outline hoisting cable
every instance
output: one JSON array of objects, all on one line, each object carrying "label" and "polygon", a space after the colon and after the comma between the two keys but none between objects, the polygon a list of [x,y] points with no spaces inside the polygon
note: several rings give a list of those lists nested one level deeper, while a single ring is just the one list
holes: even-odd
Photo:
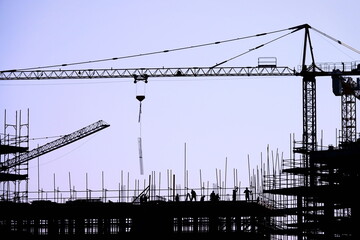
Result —
[{"label": "hoisting cable", "polygon": [[28,139],[31,140],[40,140],[52,138],[59,138],[64,136],[66,135],[60,135],[58,136],[54,136],[44,137],[30,138]]},{"label": "hoisting cable", "polygon": [[289,30],[292,28],[286,28],[288,29],[284,29],[273,31],[252,35],[241,37],[234,38],[225,40],[207,43],[189,46],[170,49],[168,49],[160,51],[149,52],[140,54],[129,55],[117,57],[101,59],[85,61],[76,62],[60,64],[51,65],[35,67],[24,68],[20,69],[4,70],[1,72],[12,71],[22,71],[31,70],[42,69],[60,67],[65,67],[69,66],[86,64],[102,62],[109,61],[119,60],[131,58],[140,57],[158,54],[185,50],[219,44],[242,40],[257,37],[263,36]]},{"label": "hoisting cable", "polygon": [[140,109],[138,123],[139,121],[139,133],[138,142],[139,158],[140,174],[143,175],[144,173],[143,162],[142,145],[142,130],[140,118],[141,110],[141,101],[140,103]]},{"label": "hoisting cable", "polygon": [[141,123],[141,117],[142,109],[141,111],[142,104],[141,100],[140,102],[139,111],[138,122]]},{"label": "hoisting cable", "polygon": [[252,51],[260,48],[271,43],[284,37],[293,33],[294,32],[289,32],[291,33],[287,33],[274,39],[269,41],[254,48],[252,48],[247,51],[235,56],[221,62],[214,65],[210,67],[211,69],[228,62],[234,59],[244,55]]},{"label": "hoisting cable", "polygon": [[343,42],[332,37],[323,32],[320,31],[315,28],[312,27],[310,28],[317,32],[330,39],[338,43],[338,44],[342,45],[347,48],[359,54],[360,54],[360,51],[348,45]]},{"label": "hoisting cable", "polygon": [[138,117],[139,129],[138,146],[139,154],[140,174],[143,175],[144,173],[143,161],[142,144],[142,131],[141,122],[142,106],[142,102],[145,98],[145,89],[148,77],[147,75],[137,76],[139,75],[134,75],[134,82],[136,85],[136,98],[139,102],[139,113]]}]

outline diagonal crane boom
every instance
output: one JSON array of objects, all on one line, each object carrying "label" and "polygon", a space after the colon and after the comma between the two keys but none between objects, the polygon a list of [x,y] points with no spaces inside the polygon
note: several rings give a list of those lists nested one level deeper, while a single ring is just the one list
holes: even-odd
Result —
[{"label": "diagonal crane boom", "polygon": [[101,130],[110,126],[109,124],[102,120],[96,122],[78,130],[70,134],[65,135],[58,139],[43,145],[30,151],[21,154],[4,162],[0,163],[0,171],[4,171],[8,169],[16,166],[26,162],[30,160],[67,145],[83,138]]}]

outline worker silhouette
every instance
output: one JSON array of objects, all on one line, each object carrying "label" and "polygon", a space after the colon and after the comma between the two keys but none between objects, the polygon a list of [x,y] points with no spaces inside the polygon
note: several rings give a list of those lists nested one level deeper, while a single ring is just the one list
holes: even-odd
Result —
[{"label": "worker silhouette", "polygon": [[233,189],[232,196],[232,200],[235,201],[236,201],[236,194],[238,190],[238,187],[236,187]]},{"label": "worker silhouette", "polygon": [[194,201],[192,200],[196,201],[196,193],[192,188],[191,193],[190,201]]},{"label": "worker silhouette", "polygon": [[218,192],[215,196],[215,201],[220,201],[220,197]]},{"label": "worker silhouette", "polygon": [[245,196],[245,200],[248,201],[250,200],[250,193],[253,192],[249,190],[247,186],[245,190],[244,189]]},{"label": "worker silhouette", "polygon": [[140,196],[140,203],[144,203],[147,202],[147,196],[148,195],[144,194]]},{"label": "worker silhouette", "polygon": [[214,191],[212,191],[210,195],[210,201],[214,201],[212,202],[216,201],[216,196]]}]

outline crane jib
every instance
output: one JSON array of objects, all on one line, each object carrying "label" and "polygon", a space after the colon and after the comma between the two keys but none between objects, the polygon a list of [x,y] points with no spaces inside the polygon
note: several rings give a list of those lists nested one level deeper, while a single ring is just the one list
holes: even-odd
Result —
[{"label": "crane jib", "polygon": [[[325,63],[314,66],[297,67],[301,70],[295,70],[295,68],[276,66],[237,67],[191,67],[149,68],[101,69],[87,69],[65,70],[58,69],[56,70],[14,70],[0,71],[0,80],[41,80],[64,79],[91,79],[114,78],[128,78],[139,79],[139,77],[145,78],[154,77],[220,77],[243,76],[304,76],[308,75],[317,76],[332,76],[334,69],[339,69],[342,75],[360,75],[360,65],[348,64]],[[305,67],[305,70],[300,69]]]},{"label": "crane jib", "polygon": [[142,68],[120,69],[89,69],[67,70],[49,70],[19,71],[15,70],[9,71],[0,71],[0,80],[18,80],[63,79],[88,79],[111,78],[133,78],[136,76],[159,77],[191,77],[234,76],[294,76],[298,74],[295,70],[288,67],[218,67],[214,68],[208,67],[193,67],[189,68]]}]

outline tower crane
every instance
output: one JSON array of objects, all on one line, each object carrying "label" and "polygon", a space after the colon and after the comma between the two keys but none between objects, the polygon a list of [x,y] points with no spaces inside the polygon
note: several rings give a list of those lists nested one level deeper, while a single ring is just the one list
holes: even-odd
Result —
[{"label": "tower crane", "polygon": [[[111,68],[95,69],[74,69],[70,70],[54,69],[47,69],[51,67],[67,67],[75,64],[64,64],[45,67],[46,69],[39,68],[18,69],[6,70],[0,71],[0,80],[44,80],[67,79],[111,79],[133,78],[135,83],[139,81],[148,82],[148,78],[177,77],[219,77],[258,76],[262,77],[275,76],[298,76],[302,77],[303,107],[303,131],[302,148],[297,150],[304,152],[315,150],[317,141],[316,138],[316,77],[327,76],[343,76],[360,75],[360,62],[342,63],[341,67],[334,63],[327,63],[323,66],[315,63],[315,59],[309,31],[311,29],[340,44],[360,54],[360,51],[314,28],[307,24],[286,28],[293,33],[303,29],[305,30],[304,39],[302,62],[300,70],[296,70],[287,66],[265,65],[260,65],[253,67],[218,67],[229,60],[222,62],[211,67],[197,67],[143,68],[123,68],[115,69]],[[309,65],[306,64],[307,56],[307,49],[309,49],[311,61]],[[248,52],[258,49],[266,45],[263,44],[249,50]],[[267,33],[256,34],[255,37],[266,35]],[[76,64],[81,64],[100,61],[81,62]],[[116,60],[121,58],[112,58],[104,60]],[[166,50],[158,53],[168,52],[171,50]],[[137,56],[150,55],[149,53]],[[182,50],[183,48],[174,50]],[[332,69],[328,68],[332,65]],[[213,44],[218,44],[218,41]]]},{"label": "tower crane", "polygon": [[[305,31],[304,38],[302,62],[299,70],[286,66],[277,66],[277,64],[259,64],[253,67],[221,67],[221,65],[227,62],[235,57],[215,65],[210,67],[193,67],[129,68],[109,69],[105,68],[101,69],[82,69],[62,70],[61,67],[67,67],[73,65],[103,61],[101,60],[68,64],[55,65],[42,68],[13,69],[0,71],[0,80],[44,80],[67,79],[115,79],[130,78],[134,79],[134,83],[141,81],[147,83],[150,78],[195,77],[249,77],[253,76],[260,77],[277,76],[297,76],[302,77],[303,125],[302,142],[302,146],[293,151],[304,155],[303,167],[308,167],[308,153],[312,151],[316,150],[317,142],[316,95],[316,78],[326,76],[336,77],[360,75],[360,62],[342,63],[340,67],[337,63],[316,64],[309,30],[311,29],[355,52],[360,54],[360,51],[314,28],[307,24],[286,28],[292,33],[302,30]],[[248,52],[261,48],[273,40],[249,50]],[[306,52],[310,52],[310,64],[306,64],[308,56]],[[251,37],[263,36],[269,33],[260,33]],[[310,184],[310,180],[305,178],[305,185]],[[136,55],[138,56],[150,55],[154,53]],[[116,60],[121,58],[112,58],[107,60]],[[158,53],[170,52],[166,50]],[[54,69],[54,67],[60,67],[60,69]],[[174,49],[181,50],[186,48]],[[218,44],[218,41],[213,44]]]}]

